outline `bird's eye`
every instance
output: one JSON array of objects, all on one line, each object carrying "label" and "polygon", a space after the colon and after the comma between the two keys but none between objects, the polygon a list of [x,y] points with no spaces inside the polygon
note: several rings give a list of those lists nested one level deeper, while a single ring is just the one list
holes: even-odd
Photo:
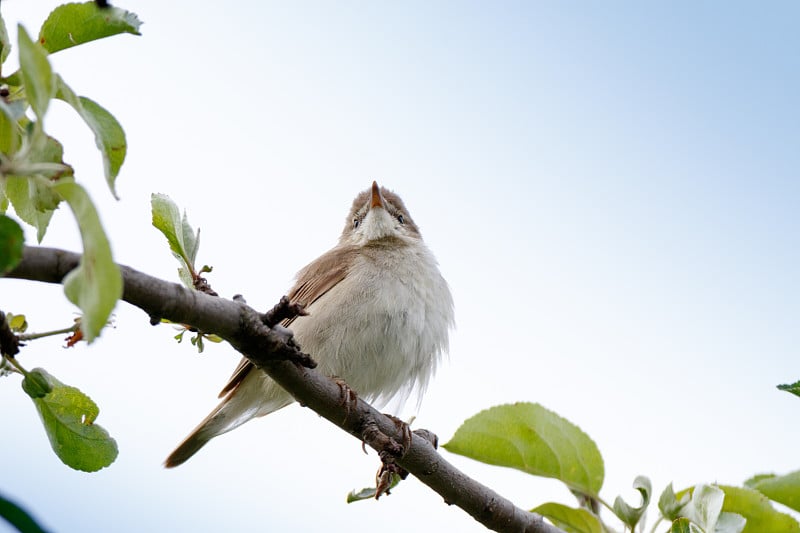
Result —
[{"label": "bird's eye", "polygon": [[404,218],[402,214],[398,214],[400,215],[397,215],[397,219],[400,224],[404,224]]},{"label": "bird's eye", "polygon": [[353,223],[353,229],[356,229],[359,225],[360,221],[359,218],[354,218]]}]

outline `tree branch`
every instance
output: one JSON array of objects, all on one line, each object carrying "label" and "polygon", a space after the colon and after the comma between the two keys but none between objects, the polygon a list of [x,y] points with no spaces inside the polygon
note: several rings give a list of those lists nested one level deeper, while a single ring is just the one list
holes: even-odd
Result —
[{"label": "tree branch", "polygon": [[[293,343],[290,331],[279,326],[267,327],[264,316],[243,303],[211,296],[144,274],[126,266],[121,266],[124,283],[123,300],[144,310],[151,318],[151,323],[160,318],[191,325],[204,332],[213,333],[224,339],[287,390],[301,403],[380,452],[385,452],[387,439],[395,444],[403,441],[403,435],[393,419],[382,414],[360,399],[355,402],[342,401],[342,389],[337,382],[312,369],[313,361]],[[541,516],[522,510],[489,488],[468,477],[444,459],[422,433],[413,433],[406,454],[394,461],[442,496],[446,503],[457,505],[486,527],[496,531],[534,533],[556,533],[562,531],[544,522]],[[22,261],[7,277],[59,284],[69,272],[78,266],[80,254],[45,247],[25,247]]]}]

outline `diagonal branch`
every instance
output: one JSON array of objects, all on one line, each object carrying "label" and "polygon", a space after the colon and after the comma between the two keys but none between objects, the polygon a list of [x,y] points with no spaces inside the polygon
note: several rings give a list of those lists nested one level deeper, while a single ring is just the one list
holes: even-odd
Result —
[{"label": "diagonal branch", "polygon": [[[313,369],[313,361],[299,350],[292,340],[290,331],[279,326],[271,328],[265,325],[264,316],[243,303],[212,296],[152,277],[125,266],[121,266],[124,282],[123,300],[142,309],[154,320],[164,318],[193,326],[202,331],[216,334],[227,341],[288,391],[301,403],[380,452],[385,451],[387,439],[395,443],[403,441],[403,433],[393,420],[377,411],[364,401],[343,402],[341,385]],[[492,490],[467,476],[445,460],[422,434],[413,433],[407,452],[395,462],[441,495],[447,503],[457,505],[486,527],[496,531],[534,533],[557,533],[562,531],[544,522],[541,516],[522,510]],[[25,247],[22,261],[7,277],[59,284],[69,272],[78,266],[81,255],[57,249],[40,247]]]}]

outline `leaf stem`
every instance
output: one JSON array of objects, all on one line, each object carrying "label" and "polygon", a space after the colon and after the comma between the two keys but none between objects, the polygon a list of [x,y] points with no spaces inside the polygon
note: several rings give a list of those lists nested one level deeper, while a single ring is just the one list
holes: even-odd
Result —
[{"label": "leaf stem", "polygon": [[654,523],[651,529],[651,533],[655,533],[658,526],[664,519],[664,517],[663,516],[659,516],[659,517]]},{"label": "leaf stem", "polygon": [[614,513],[614,508],[610,505],[605,501],[599,496],[599,495],[594,497],[598,502],[609,510],[613,514],[616,516],[616,513]]},{"label": "leaf stem", "polygon": [[10,363],[17,371],[18,372],[24,376],[28,376],[28,371],[23,368],[21,364],[17,361],[15,357],[4,357],[4,359]]},{"label": "leaf stem", "polygon": [[59,335],[76,332],[80,326],[77,321],[75,324],[69,327],[61,329],[46,332],[25,334],[19,334],[18,337],[20,341],[28,341],[46,337],[51,336]]}]

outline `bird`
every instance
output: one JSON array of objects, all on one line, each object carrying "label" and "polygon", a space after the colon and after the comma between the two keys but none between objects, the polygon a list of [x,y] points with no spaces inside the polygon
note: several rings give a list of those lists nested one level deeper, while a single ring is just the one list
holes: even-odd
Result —
[{"label": "bird", "polygon": [[[448,348],[449,334],[454,325],[454,305],[450,289],[440,271],[435,257],[423,241],[420,231],[400,197],[396,193],[374,183],[355,197],[337,244],[298,272],[295,283],[288,294],[289,301],[302,305],[307,314],[281,323],[292,330],[295,341],[316,360],[320,371],[346,383],[348,388],[377,407],[404,404],[413,392],[421,403],[422,396]],[[166,459],[165,466],[171,468],[184,463],[212,439],[236,428],[250,420],[276,411],[295,402],[293,397],[244,357],[220,393],[221,402]]]}]

